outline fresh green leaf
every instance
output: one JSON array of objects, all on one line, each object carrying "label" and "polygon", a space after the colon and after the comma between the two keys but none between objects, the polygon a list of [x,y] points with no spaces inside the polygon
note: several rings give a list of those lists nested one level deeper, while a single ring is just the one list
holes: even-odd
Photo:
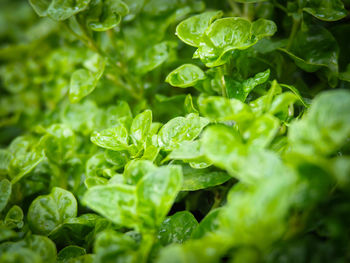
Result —
[{"label": "fresh green leaf", "polygon": [[312,15],[321,20],[328,21],[334,21],[339,20],[345,17],[348,13],[344,7],[343,1],[339,0],[308,0],[306,6],[302,10]]},{"label": "fresh green leaf", "polygon": [[205,79],[205,75],[203,71],[198,67],[192,64],[184,64],[174,70],[167,76],[166,81],[167,82],[171,85],[177,87],[185,88],[193,86],[199,81]]},{"label": "fresh green leaf", "polygon": [[193,16],[181,22],[176,28],[176,35],[184,42],[189,45],[197,47],[200,45],[202,36],[209,25],[216,19],[220,18],[224,14],[220,11],[210,11],[197,15]]},{"label": "fresh green leaf", "polygon": [[186,117],[178,117],[171,120],[162,127],[159,132],[158,137],[158,142],[159,146],[166,150],[171,150],[175,148],[180,143],[184,141],[190,141],[196,138],[200,133],[204,127],[208,124],[208,120],[199,116],[195,114],[190,114]]},{"label": "fresh green leaf", "polygon": [[64,20],[84,10],[89,4],[90,0],[67,1],[53,0],[30,0],[30,4],[39,16],[48,16],[55,20]]},{"label": "fresh green leaf", "polygon": [[28,213],[28,222],[33,232],[42,234],[47,235],[56,227],[68,218],[76,217],[77,213],[77,202],[75,198],[72,193],[66,190],[56,187],[55,187],[49,195],[45,195],[39,196],[33,201],[29,208]]},{"label": "fresh green leaf", "polygon": [[128,143],[128,132],[127,130],[124,126],[120,125],[113,128],[106,129],[99,132],[94,132],[91,136],[91,141],[97,145],[104,148],[117,151],[123,150],[127,149]]},{"label": "fresh green leaf", "polygon": [[180,244],[184,242],[191,237],[192,232],[198,225],[198,223],[194,216],[188,211],[181,211],[183,212],[178,212],[171,216],[165,219],[159,228],[158,234],[158,238],[163,246],[173,243],[180,243]]}]

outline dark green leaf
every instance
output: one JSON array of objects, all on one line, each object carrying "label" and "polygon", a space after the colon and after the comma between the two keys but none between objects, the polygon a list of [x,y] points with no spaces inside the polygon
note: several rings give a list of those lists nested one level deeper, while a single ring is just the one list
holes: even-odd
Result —
[{"label": "dark green leaf", "polygon": [[198,223],[194,216],[188,211],[182,211],[178,212],[171,216],[166,218],[162,223],[159,228],[158,234],[158,238],[163,246],[168,245],[172,243],[182,243],[191,237],[192,232],[198,225]]}]

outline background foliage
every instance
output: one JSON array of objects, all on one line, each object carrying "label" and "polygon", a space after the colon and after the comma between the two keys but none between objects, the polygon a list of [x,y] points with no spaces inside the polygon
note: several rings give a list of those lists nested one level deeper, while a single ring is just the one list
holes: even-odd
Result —
[{"label": "background foliage", "polygon": [[82,0],[71,1],[49,0],[1,0],[0,8],[0,262],[202,262],[232,262],[349,262],[350,170],[350,64],[348,0],[235,0],[220,1],[200,0]]}]

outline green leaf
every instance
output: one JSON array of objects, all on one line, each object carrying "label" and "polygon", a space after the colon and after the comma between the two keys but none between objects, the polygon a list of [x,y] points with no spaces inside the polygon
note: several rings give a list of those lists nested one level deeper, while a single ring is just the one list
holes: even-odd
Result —
[{"label": "green leaf", "polygon": [[96,224],[97,220],[102,219],[98,215],[92,214],[83,214],[82,216],[74,218],[69,218],[65,219],[63,223],[59,225],[54,229],[50,232],[49,237],[52,240],[57,244],[63,245],[68,244],[83,244],[86,242],[85,238],[92,232]]},{"label": "green leaf", "polygon": [[199,140],[195,140],[197,141],[184,141],[179,144],[178,147],[174,148],[171,152],[167,157],[166,159],[183,160],[189,161],[199,159],[203,157],[203,153],[201,149],[201,145]]},{"label": "green leaf", "polygon": [[306,115],[301,119],[292,123],[288,136],[289,139],[292,144],[294,149],[299,152],[311,154],[329,155],[335,152],[346,143],[350,135],[350,93],[346,90],[336,90],[322,93],[314,99]]},{"label": "green leaf", "polygon": [[57,0],[31,0],[29,1],[35,12],[40,16],[48,16],[53,19],[58,21],[67,19],[72,16],[84,10],[89,4],[90,0],[65,1]]},{"label": "green leaf", "polygon": [[262,38],[271,36],[276,32],[277,28],[274,22],[264,19],[260,19],[252,23],[242,18],[235,17],[218,19],[209,26],[202,37],[201,43],[195,54],[195,57],[199,57],[206,66],[211,67],[219,66],[226,63],[234,50],[244,50],[257,43]]},{"label": "green leaf", "polygon": [[233,98],[238,99],[244,102],[251,91],[257,86],[266,82],[268,79],[270,75],[270,69],[267,69],[266,71],[258,73],[253,77],[243,81],[244,82],[239,82],[225,75],[226,91],[228,98]]},{"label": "green leaf", "polygon": [[213,232],[218,229],[219,229],[220,226],[218,218],[221,210],[223,210],[223,208],[218,208],[211,211],[205,216],[197,227],[192,233],[192,234],[191,238],[196,239],[202,238],[204,236],[209,233]]},{"label": "green leaf", "polygon": [[83,203],[106,218],[115,223],[122,226],[133,227],[138,225],[136,210],[136,202],[135,187],[133,186],[119,184],[114,184],[112,185],[96,186],[88,189],[83,198]]},{"label": "green leaf", "polygon": [[269,114],[265,114],[254,120],[250,125],[248,129],[246,129],[242,135],[242,137],[246,140],[248,144],[252,145],[255,147],[262,147],[260,148],[268,147],[276,135],[280,127],[280,124],[279,120],[275,117]]},{"label": "green leaf", "polygon": [[96,262],[102,263],[103,262],[115,262],[116,258],[120,262],[137,262],[138,258],[137,257],[137,250],[141,249],[135,240],[131,236],[110,230],[106,230],[99,234],[96,239],[94,248],[96,255]]},{"label": "green leaf", "polygon": [[193,16],[181,22],[176,28],[176,35],[184,42],[189,45],[197,47],[200,45],[202,36],[207,28],[214,20],[219,18],[223,15],[223,11],[208,11],[210,12],[205,12],[201,14]]},{"label": "green leaf", "polygon": [[14,238],[16,238],[17,234],[16,232],[3,226],[0,226],[0,242],[2,242],[13,239]]},{"label": "green leaf", "polygon": [[135,74],[143,75],[150,71],[151,71],[158,67],[166,61],[167,61],[171,54],[173,48],[177,46],[175,42],[165,41],[162,42],[157,44],[145,50],[142,56],[136,61],[135,66]]},{"label": "green leaf", "polygon": [[307,31],[299,30],[292,42],[290,49],[285,49],[283,48],[279,49],[288,54],[295,62],[297,66],[304,70],[308,72],[313,72],[323,67],[327,67],[331,71],[338,72],[338,45],[331,33],[324,28],[319,26],[310,26]]},{"label": "green leaf", "polygon": [[233,129],[223,125],[217,125],[213,126],[210,126],[204,131],[201,139],[203,147],[204,152],[206,156],[210,160],[219,167],[224,168],[231,166],[231,155],[239,155],[240,153],[244,154],[244,149],[242,146],[242,139],[238,133],[238,132]]},{"label": "green leaf", "polygon": [[138,183],[136,187],[137,201],[136,210],[139,217],[142,218],[143,223],[143,227],[153,229],[161,224],[169,211],[177,195],[181,188],[183,178],[181,166],[169,165],[168,166],[159,167],[159,168],[145,175]]},{"label": "green leaf", "polygon": [[183,166],[183,179],[184,177],[183,184],[181,190],[184,191],[195,191],[212,187],[223,184],[227,181],[232,178],[232,177],[227,174],[226,172],[220,171],[211,171],[213,170],[207,168],[205,169],[194,169],[190,167],[186,166]]},{"label": "green leaf", "polygon": [[73,72],[70,81],[69,98],[72,103],[78,102],[83,98],[90,94],[96,87],[99,80],[102,76],[104,71],[105,65],[105,60],[99,56],[95,55],[91,60],[92,61],[87,61],[87,65],[90,69],[79,69]]},{"label": "green leaf", "polygon": [[7,204],[10,198],[12,190],[12,186],[10,182],[6,179],[2,179],[0,182],[0,212],[3,211]]},{"label": "green leaf", "polygon": [[53,124],[46,130],[47,134],[40,140],[44,148],[45,155],[53,162],[57,163],[61,163],[74,154],[74,147],[76,139],[74,132],[67,126],[63,124]]},{"label": "green leaf", "polygon": [[195,107],[193,103],[193,100],[191,94],[187,94],[186,98],[185,99],[184,105],[185,109],[188,114],[193,113],[199,114],[198,113],[198,111]]},{"label": "green leaf", "polygon": [[56,256],[57,252],[56,247],[54,242],[48,238],[44,236],[34,235],[32,235],[26,239],[26,247],[27,247],[32,251],[36,252],[41,258],[43,262],[53,263],[56,262]]},{"label": "green leaf", "polygon": [[93,176],[102,177],[110,177],[107,172],[112,166],[107,160],[102,152],[99,152],[88,159],[86,163],[86,177],[95,177]]},{"label": "green leaf", "polygon": [[15,263],[19,262],[24,263],[30,263],[34,262],[39,263],[43,262],[38,254],[34,252],[29,249],[25,248],[21,248],[15,251],[10,251],[6,252],[1,255],[0,256],[0,261],[4,263]]},{"label": "green leaf", "polygon": [[24,223],[23,222],[23,217],[24,217],[22,209],[19,206],[15,205],[13,206],[12,206],[10,210],[7,213],[4,222],[7,227],[12,229],[15,228],[22,228]]},{"label": "green leaf", "polygon": [[11,159],[8,169],[12,184],[16,183],[33,170],[43,159],[43,153],[37,142],[34,138],[27,136],[20,136],[15,139],[11,144],[8,149],[14,158]]},{"label": "green leaf", "polygon": [[177,147],[181,142],[186,141],[192,141],[200,134],[202,130],[209,122],[206,118],[200,117],[195,114],[190,114],[186,117],[177,117],[171,120],[162,127],[159,132],[158,137],[158,142],[159,146],[168,151],[173,149]]},{"label": "green leaf", "polygon": [[104,156],[106,161],[114,166],[114,169],[118,170],[119,169],[125,166],[129,159],[129,156],[127,152],[125,151],[118,151],[106,150]]},{"label": "green leaf", "polygon": [[268,0],[235,0],[235,2],[242,3],[257,3],[266,1]]},{"label": "green leaf", "polygon": [[131,125],[130,132],[130,136],[135,144],[138,145],[142,145],[145,141],[150,131],[151,126],[152,122],[152,111],[148,110],[147,110],[142,113],[138,114],[134,119]]},{"label": "green leaf", "polygon": [[167,82],[171,85],[176,87],[185,88],[193,86],[201,80],[205,79],[205,75],[203,71],[198,67],[192,64],[184,64],[174,70],[167,76],[166,81]]},{"label": "green leaf", "polygon": [[134,160],[130,162],[125,166],[123,177],[124,176],[125,181],[127,184],[136,185],[139,181],[141,179],[147,174],[154,171],[156,167],[152,162],[145,160]]},{"label": "green leaf", "polygon": [[127,149],[128,145],[128,132],[127,130],[124,126],[120,125],[115,127],[103,130],[99,132],[94,132],[91,136],[91,141],[95,144],[103,148],[109,149],[111,150],[118,151]]},{"label": "green leaf", "polygon": [[33,232],[42,234],[47,235],[56,227],[63,222],[66,218],[76,217],[77,213],[77,202],[73,194],[66,190],[56,187],[54,187],[51,193],[47,195],[38,196],[32,203],[29,208],[28,213],[28,222]]},{"label": "green leaf", "polygon": [[214,121],[234,121],[238,122],[248,120],[252,118],[252,114],[251,110],[248,105],[236,99],[228,99],[223,97],[213,96],[205,97],[207,96],[200,96],[198,99],[198,104],[200,112],[205,116],[209,118]]},{"label": "green leaf", "polygon": [[62,249],[60,251],[57,256],[57,262],[60,263],[69,263],[70,259],[72,259],[86,254],[86,250],[83,248],[78,246],[72,245],[65,247]]},{"label": "green leaf", "polygon": [[312,15],[321,20],[328,21],[336,21],[341,19],[347,16],[348,13],[344,6],[343,2],[340,0],[311,0],[307,1],[306,6],[302,10]]},{"label": "green leaf", "polygon": [[198,223],[194,216],[190,212],[186,211],[182,211],[176,213],[173,215],[166,218],[162,223],[159,228],[158,234],[157,236],[161,244],[164,246],[168,245],[172,243],[180,243],[180,244],[184,242],[190,238],[193,231],[198,225]]},{"label": "green leaf", "polygon": [[8,150],[0,149],[0,175],[2,174],[6,174],[8,170],[9,165],[12,158],[13,158],[11,154]]},{"label": "green leaf", "polygon": [[119,24],[123,16],[127,15],[129,11],[128,7],[123,1],[119,0],[91,0],[88,10],[84,13],[87,25],[91,29],[95,31],[106,31],[115,27]]},{"label": "green leaf", "polygon": [[96,256],[93,254],[88,254],[84,255],[71,259],[69,263],[92,263],[96,262]]}]

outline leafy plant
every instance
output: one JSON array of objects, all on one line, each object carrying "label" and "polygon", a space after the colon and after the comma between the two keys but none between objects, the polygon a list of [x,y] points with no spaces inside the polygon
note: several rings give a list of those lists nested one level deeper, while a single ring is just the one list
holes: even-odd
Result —
[{"label": "leafy plant", "polygon": [[350,103],[349,0],[229,0],[221,1],[199,0],[83,0],[71,1],[49,0],[1,0],[0,8],[0,262],[58,262],[62,263],[91,262],[233,262],[349,262],[350,172]]}]

